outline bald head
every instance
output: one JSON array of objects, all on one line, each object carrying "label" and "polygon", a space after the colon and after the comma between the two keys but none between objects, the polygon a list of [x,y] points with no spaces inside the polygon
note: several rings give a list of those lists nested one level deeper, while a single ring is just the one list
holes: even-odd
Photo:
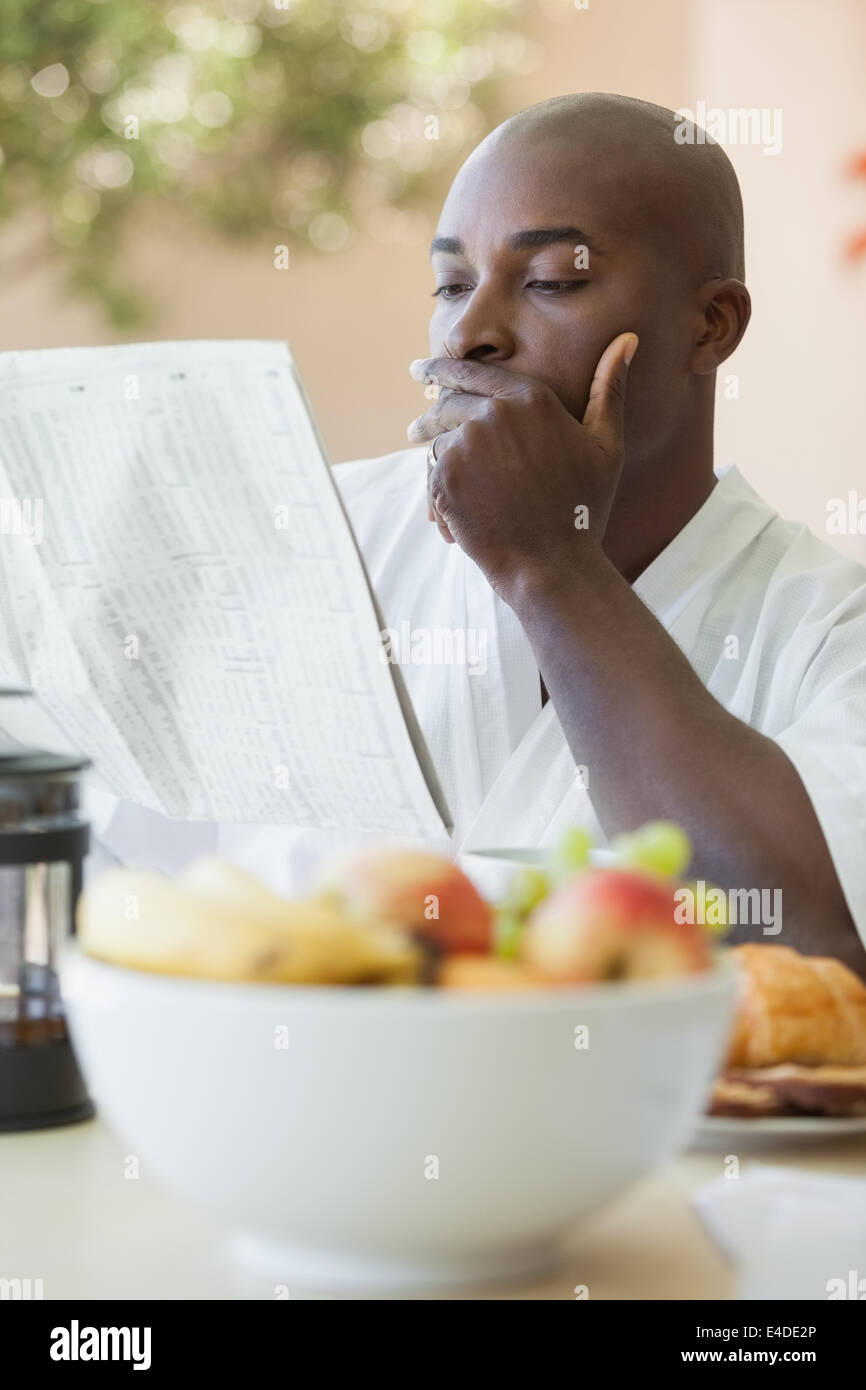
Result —
[{"label": "bald head", "polygon": [[618,181],[644,220],[646,233],[680,265],[684,256],[693,275],[706,279],[726,277],[745,279],[742,200],[736,174],[722,147],[705,134],[701,143],[683,140],[686,124],[667,108],[625,96],[602,93],[579,93],[553,98],[524,109],[498,126],[474,152],[472,159],[522,142],[545,161],[562,161],[563,174],[567,177],[569,155],[579,148],[590,154],[597,175]]},{"label": "bald head", "polygon": [[649,478],[670,470],[672,457],[707,457],[714,406],[714,372],[736,348],[749,320],[749,296],[744,284],[742,204],[734,171],[719,144],[677,141],[680,124],[672,111],[641,101],[599,93],[556,98],[526,109],[497,127],[472,153],[457,173],[443,206],[431,252],[436,288],[430,332],[431,354],[488,360],[548,385],[573,416],[582,420],[596,367],[606,347],[622,332],[636,333],[640,346],[629,372],[626,469]]}]

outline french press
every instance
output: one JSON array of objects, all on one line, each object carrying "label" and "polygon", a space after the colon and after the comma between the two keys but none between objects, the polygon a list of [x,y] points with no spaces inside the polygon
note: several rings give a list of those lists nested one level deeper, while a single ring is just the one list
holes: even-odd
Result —
[{"label": "french press", "polygon": [[74,908],[82,886],[83,866],[89,843],[89,825],[79,814],[79,776],[91,763],[84,757],[56,754],[8,742],[0,746],[0,1131],[40,1128],[84,1119],[94,1113],[68,1037],[58,975],[59,951],[74,925]]}]

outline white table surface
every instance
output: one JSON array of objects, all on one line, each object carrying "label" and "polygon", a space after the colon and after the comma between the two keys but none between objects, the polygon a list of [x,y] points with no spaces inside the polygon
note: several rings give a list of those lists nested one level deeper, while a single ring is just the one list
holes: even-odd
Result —
[{"label": "white table surface", "polygon": [[[210,1216],[165,1192],[143,1173],[137,1180],[124,1177],[124,1151],[98,1118],[81,1124],[37,1132],[0,1136],[0,1277],[42,1278],[45,1299],[218,1299],[274,1297],[273,1287],[257,1286],[232,1266],[225,1236]],[[571,1236],[559,1270],[522,1284],[438,1292],[435,1298],[574,1299],[575,1285],[587,1285],[590,1299],[722,1299],[735,1297],[735,1276],[702,1229],[690,1203],[692,1190],[723,1172],[724,1153],[692,1150],[645,1180]],[[754,1159],[812,1170],[866,1176],[866,1137],[742,1156],[742,1170]],[[301,1291],[290,1290],[289,1297],[305,1297]]]}]

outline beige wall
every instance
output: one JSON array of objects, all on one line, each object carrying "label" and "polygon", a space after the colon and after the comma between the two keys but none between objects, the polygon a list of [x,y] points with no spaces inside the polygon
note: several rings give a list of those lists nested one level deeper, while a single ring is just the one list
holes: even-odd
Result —
[{"label": "beige wall", "polygon": [[[740,399],[719,403],[719,458],[732,459],[779,508],[823,530],[826,498],[858,485],[866,411],[866,393],[861,388],[866,271],[843,271],[836,249],[846,228],[866,220],[866,188],[845,187],[838,170],[850,142],[866,143],[866,117],[859,79],[866,42],[866,9],[861,0],[836,0],[821,6],[806,0],[595,0],[585,12],[564,0],[537,0],[531,29],[543,60],[536,70],[509,83],[502,115],[550,95],[586,88],[619,91],[672,106],[783,106],[784,153],[773,159],[754,149],[730,150],[743,182],[747,216],[749,280],[756,300],[753,324],[731,367],[740,376]],[[132,269],[150,288],[158,308],[149,338],[287,337],[299,363],[334,460],[401,448],[407,423],[422,407],[421,390],[408,379],[408,361],[425,352],[430,286],[426,247],[438,209],[431,205],[428,223],[414,246],[382,245],[361,234],[337,255],[295,256],[290,271],[274,271],[271,236],[259,247],[226,246],[181,223],[151,216],[134,230],[128,250]],[[60,300],[54,275],[45,269],[0,294],[0,346],[25,347],[104,342],[111,336],[91,309]],[[866,537],[839,542],[866,557]]]},{"label": "beige wall", "polygon": [[[195,229],[153,217],[136,229],[128,245],[131,270],[149,286],[158,307],[145,337],[162,339],[219,336],[288,338],[299,363],[332,459],[338,460],[404,448],[406,425],[424,407],[420,389],[408,377],[408,362],[426,352],[431,287],[427,249],[439,208],[433,205],[417,246],[383,245],[361,234],[342,253],[294,256],[288,272],[273,269],[273,236],[254,249],[220,244]],[[533,73],[510,81],[502,115],[548,96],[588,87],[621,91],[661,102],[674,102],[686,89],[681,76],[685,56],[687,0],[667,0],[648,6],[639,0],[592,0],[589,12],[579,12],[566,0],[534,5],[533,34],[542,62]],[[55,277],[46,271],[4,290],[0,299],[0,346],[21,348],[106,342],[111,334],[96,313],[59,300]]]},{"label": "beige wall", "polygon": [[702,96],[708,105],[782,108],[782,153],[765,157],[757,147],[728,148],[742,184],[747,224],[747,276],[754,303],[752,323],[732,365],[740,378],[740,400],[718,400],[717,457],[734,461],[782,513],[807,521],[817,533],[866,562],[866,536],[828,537],[825,531],[827,500],[855,489],[866,499],[866,390],[864,386],[866,303],[866,258],[856,269],[844,265],[840,251],[854,228],[866,226],[866,180],[845,177],[845,162],[856,148],[866,150],[866,97],[862,73],[866,43],[866,3],[854,0],[701,0],[694,5],[690,58],[692,86],[688,107]]}]

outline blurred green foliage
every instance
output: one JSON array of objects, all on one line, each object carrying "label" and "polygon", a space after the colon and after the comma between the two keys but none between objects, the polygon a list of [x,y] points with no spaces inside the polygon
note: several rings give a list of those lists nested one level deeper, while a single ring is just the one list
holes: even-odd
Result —
[{"label": "blurred green foliage", "polygon": [[0,51],[0,221],[24,220],[29,258],[56,257],[64,263],[70,290],[99,300],[114,327],[131,327],[145,319],[148,306],[126,272],[122,251],[124,227],[146,200],[176,203],[220,233],[337,251],[360,221],[386,241],[408,236],[417,185],[483,135],[499,77],[526,67],[528,46],[519,31],[523,0],[197,0],[3,0]]}]

